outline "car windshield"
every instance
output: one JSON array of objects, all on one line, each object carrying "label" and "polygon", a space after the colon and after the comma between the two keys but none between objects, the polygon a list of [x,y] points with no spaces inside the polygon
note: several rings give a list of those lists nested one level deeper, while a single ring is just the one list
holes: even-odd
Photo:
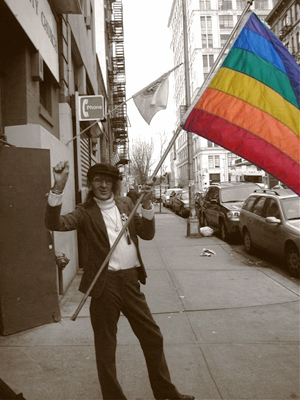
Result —
[{"label": "car windshield", "polygon": [[241,202],[245,201],[248,196],[256,189],[259,188],[255,185],[248,185],[246,186],[234,187],[222,188],[221,193],[221,200],[223,203],[234,202]]},{"label": "car windshield", "polygon": [[281,200],[281,203],[284,215],[286,219],[287,220],[291,220],[300,219],[300,198],[297,196],[293,197],[287,198]]}]

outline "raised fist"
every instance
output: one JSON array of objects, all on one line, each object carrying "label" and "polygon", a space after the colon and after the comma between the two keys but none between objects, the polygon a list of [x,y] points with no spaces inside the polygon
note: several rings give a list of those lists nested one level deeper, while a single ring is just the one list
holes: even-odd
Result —
[{"label": "raised fist", "polygon": [[53,167],[53,173],[55,182],[54,184],[54,188],[62,192],[64,188],[68,179],[69,171],[69,162],[67,161],[62,161],[57,164],[57,165]]}]

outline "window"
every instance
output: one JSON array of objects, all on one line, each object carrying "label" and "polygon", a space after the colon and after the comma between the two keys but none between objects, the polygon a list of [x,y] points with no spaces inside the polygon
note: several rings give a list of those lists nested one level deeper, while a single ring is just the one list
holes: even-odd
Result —
[{"label": "window", "polygon": [[210,1],[205,0],[207,1],[200,0],[199,2],[199,6],[200,10],[209,10],[210,8]]},{"label": "window", "polygon": [[237,10],[244,10],[244,9],[246,5],[246,1],[244,0],[237,0],[236,5],[237,3]]},{"label": "window", "polygon": [[221,47],[223,47],[227,41],[230,36],[229,34],[221,34],[220,37],[220,43]]},{"label": "window", "polygon": [[233,16],[231,15],[220,15],[219,18],[219,23],[220,29],[226,29],[233,28]]},{"label": "window", "polygon": [[255,203],[253,209],[253,213],[257,215],[262,216],[263,209],[266,199],[265,197],[260,197]]},{"label": "window", "polygon": [[202,44],[202,48],[212,48],[213,46],[213,38],[212,34],[202,34],[201,37]]},{"label": "window", "polygon": [[219,145],[208,140],[207,141],[207,147],[221,147]]},{"label": "window", "polygon": [[40,82],[39,86],[40,102],[43,107],[47,110],[50,115],[52,115],[52,99],[51,92],[52,88],[51,83],[51,75],[50,71],[46,65],[45,62],[43,66],[44,68],[44,80]]},{"label": "window", "polygon": [[212,21],[211,16],[200,16],[200,22],[201,30],[202,32],[211,31],[212,29]]},{"label": "window", "polygon": [[[209,168],[220,168],[220,156],[218,155],[209,155],[208,158],[208,164]],[[211,141],[210,143],[212,144]]]},{"label": "window", "polygon": [[218,201],[219,199],[219,188],[215,187],[211,187],[213,188],[210,188],[207,194],[207,200],[211,201],[210,200],[214,199]]},{"label": "window", "polygon": [[266,210],[265,217],[274,217],[280,219],[280,214],[278,205],[275,199],[268,199]]},{"label": "window", "polygon": [[203,60],[203,68],[209,68],[207,67],[211,68],[213,66],[214,62],[214,56],[212,55],[204,55],[202,56]]},{"label": "window", "polygon": [[252,196],[248,198],[245,202],[242,208],[248,211],[250,211],[252,207],[253,204],[257,198],[257,196]]},{"label": "window", "polygon": [[219,0],[219,10],[228,10],[232,9],[232,1],[230,0]]},{"label": "window", "polygon": [[266,0],[255,0],[255,9],[263,10],[267,10],[269,8],[268,3],[268,1]]}]

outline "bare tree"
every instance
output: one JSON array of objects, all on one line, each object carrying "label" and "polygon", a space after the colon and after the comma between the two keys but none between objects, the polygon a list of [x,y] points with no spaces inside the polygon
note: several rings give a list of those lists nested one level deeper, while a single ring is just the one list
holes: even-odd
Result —
[{"label": "bare tree", "polygon": [[134,142],[133,141],[131,152],[131,173],[135,178],[138,184],[142,185],[146,183],[149,177],[149,173],[152,165],[152,159],[154,147],[153,139],[151,137],[151,142],[142,141],[140,138]]}]

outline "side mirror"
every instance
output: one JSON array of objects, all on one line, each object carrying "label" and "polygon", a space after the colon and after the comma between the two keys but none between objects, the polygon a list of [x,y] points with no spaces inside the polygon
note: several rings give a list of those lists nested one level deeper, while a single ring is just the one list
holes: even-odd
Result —
[{"label": "side mirror", "polygon": [[277,225],[275,224],[280,224],[281,222],[281,220],[275,217],[271,216],[267,217],[266,218],[266,222],[270,224]]}]

